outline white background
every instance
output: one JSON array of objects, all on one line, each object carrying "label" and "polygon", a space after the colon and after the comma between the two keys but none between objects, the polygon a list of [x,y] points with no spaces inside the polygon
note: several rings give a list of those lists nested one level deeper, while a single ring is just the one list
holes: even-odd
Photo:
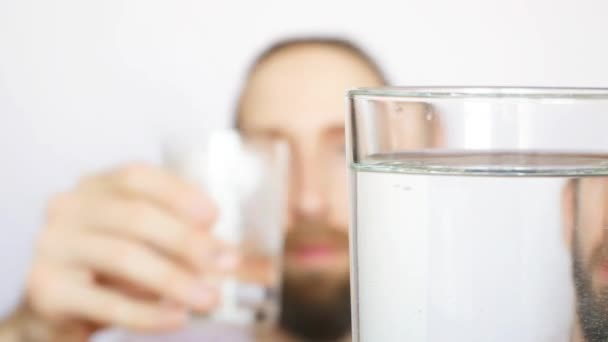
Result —
[{"label": "white background", "polygon": [[228,124],[241,78],[247,64],[259,50],[276,38],[319,33],[348,36],[360,42],[378,58],[394,83],[410,85],[448,84],[608,86],[608,3],[604,0],[554,0],[366,1],[237,1],[153,0],[59,1],[0,0],[0,227],[2,234],[0,241],[0,312],[6,312],[18,299],[35,232],[39,229],[45,201],[51,194],[71,186],[82,173],[108,167],[127,160],[157,160],[161,138],[171,133],[202,134],[211,128]]}]

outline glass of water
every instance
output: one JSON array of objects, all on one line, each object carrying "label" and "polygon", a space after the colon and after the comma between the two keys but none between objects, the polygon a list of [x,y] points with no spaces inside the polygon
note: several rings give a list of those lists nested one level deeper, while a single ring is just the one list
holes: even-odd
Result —
[{"label": "glass of water", "polygon": [[244,137],[234,130],[217,130],[201,138],[185,138],[176,136],[168,139],[164,147],[164,162],[169,169],[200,186],[203,191],[213,199],[218,208],[219,216],[211,231],[214,236],[239,250],[241,257],[239,272],[218,280],[221,288],[221,303],[219,308],[209,316],[200,319],[230,326],[272,326],[277,323],[280,306],[280,287],[287,193],[289,156],[287,144],[280,139],[259,141]]},{"label": "glass of water", "polygon": [[349,92],[348,140],[351,187],[351,257],[353,336],[355,341],[469,342],[608,341],[608,89],[524,88],[431,88],[356,89]]}]

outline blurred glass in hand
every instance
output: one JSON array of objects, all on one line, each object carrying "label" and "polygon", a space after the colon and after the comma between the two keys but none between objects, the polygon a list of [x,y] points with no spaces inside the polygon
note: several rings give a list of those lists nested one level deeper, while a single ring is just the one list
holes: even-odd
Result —
[{"label": "blurred glass in hand", "polygon": [[201,138],[191,139],[175,136],[166,142],[163,152],[165,165],[178,174],[201,186],[202,190],[214,201],[219,211],[219,217],[212,229],[212,235],[237,249],[240,255],[240,265],[237,272],[215,280],[220,281],[221,305],[206,319],[239,325],[250,325],[254,324],[275,325],[280,307],[281,260],[283,247],[288,178],[288,149],[286,143],[280,140],[257,141],[243,137],[233,130],[219,130]]}]

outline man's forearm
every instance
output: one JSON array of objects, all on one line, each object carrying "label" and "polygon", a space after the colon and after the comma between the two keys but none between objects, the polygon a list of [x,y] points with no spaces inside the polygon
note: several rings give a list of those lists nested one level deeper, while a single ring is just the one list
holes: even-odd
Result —
[{"label": "man's forearm", "polygon": [[54,323],[48,320],[42,319],[25,307],[21,307],[7,319],[4,321],[0,322],[0,341],[5,342],[86,342],[91,335],[92,329],[85,328],[82,324]]},{"label": "man's forearm", "polygon": [[21,330],[22,318],[22,314],[21,310],[18,310],[5,320],[0,322],[0,341],[13,342],[20,342],[24,340],[20,335]]}]

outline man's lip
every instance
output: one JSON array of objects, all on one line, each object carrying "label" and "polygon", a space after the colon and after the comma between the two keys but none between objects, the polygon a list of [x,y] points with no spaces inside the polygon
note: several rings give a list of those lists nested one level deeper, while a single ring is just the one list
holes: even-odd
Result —
[{"label": "man's lip", "polygon": [[313,263],[319,261],[324,261],[337,255],[339,251],[337,247],[332,245],[326,244],[312,244],[308,245],[304,245],[295,247],[288,250],[288,257],[300,262]]},{"label": "man's lip", "polygon": [[601,270],[605,270],[604,269],[608,270],[608,259],[604,260],[599,264]]},{"label": "man's lip", "polygon": [[599,280],[604,283],[608,283],[608,260],[605,260],[599,264],[598,270]]}]

